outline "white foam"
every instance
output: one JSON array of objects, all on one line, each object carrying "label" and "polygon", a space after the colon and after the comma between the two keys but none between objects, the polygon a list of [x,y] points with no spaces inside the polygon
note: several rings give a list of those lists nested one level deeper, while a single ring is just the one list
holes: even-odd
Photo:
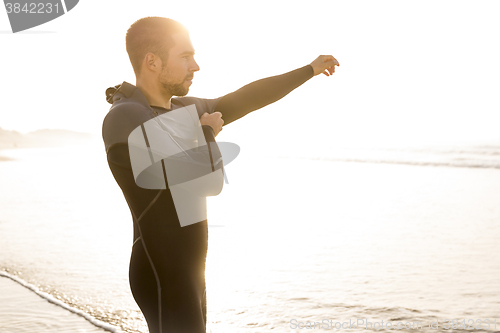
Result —
[{"label": "white foam", "polygon": [[36,287],[34,285],[30,284],[16,276],[8,273],[4,271],[0,271],[0,276],[9,278],[14,281],[27,288],[48,301],[69,311],[81,316],[94,325],[110,332],[119,333],[124,333],[121,329],[101,321],[78,309],[76,309],[59,300],[55,298],[51,295],[40,290]]}]

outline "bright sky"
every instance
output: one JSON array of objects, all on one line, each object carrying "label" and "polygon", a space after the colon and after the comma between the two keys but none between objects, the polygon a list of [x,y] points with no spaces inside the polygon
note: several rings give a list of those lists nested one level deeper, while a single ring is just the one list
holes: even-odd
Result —
[{"label": "bright sky", "polygon": [[227,126],[217,139],[242,144],[253,142],[271,142],[273,146],[296,144],[368,144],[376,142],[409,143],[500,141],[500,46],[498,42],[500,1],[423,1],[247,1],[129,1],[117,0],[99,1],[83,0],[63,17],[23,32],[12,35],[6,12],[0,10],[1,79],[0,128],[25,132],[46,128],[61,128],[101,135],[102,120],[111,106],[105,100],[105,88],[126,81],[135,85],[135,78],[125,48],[125,32],[134,21],[145,16],[163,16],[178,20],[189,29],[201,71],[195,74],[189,96],[213,98],[229,93],[254,80],[287,72],[310,63],[320,54],[331,54],[342,64],[331,78],[321,75],[314,77],[282,100],[255,112]]}]

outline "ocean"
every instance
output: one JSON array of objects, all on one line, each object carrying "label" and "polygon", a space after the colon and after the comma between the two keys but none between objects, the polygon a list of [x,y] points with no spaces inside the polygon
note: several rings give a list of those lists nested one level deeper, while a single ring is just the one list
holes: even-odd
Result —
[{"label": "ocean", "polygon": [[[260,156],[242,146],[240,155],[225,168],[229,182],[218,197],[208,197],[209,244],[206,273],[208,308],[207,332],[255,333],[321,331],[345,331],[500,332],[500,145],[457,146],[393,148],[336,148],[294,156]],[[109,169],[102,142],[86,145],[48,148],[2,150],[0,162],[0,273],[32,287],[34,291],[88,317],[97,325],[114,332],[147,332],[146,323],[131,294],[128,282],[128,268],[132,243],[132,218],[124,198]]]}]

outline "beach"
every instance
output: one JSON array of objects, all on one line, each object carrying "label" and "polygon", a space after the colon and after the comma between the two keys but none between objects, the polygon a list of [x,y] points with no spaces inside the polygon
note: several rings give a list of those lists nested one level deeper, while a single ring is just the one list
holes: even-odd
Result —
[{"label": "beach", "polygon": [[[500,89],[499,1],[320,1],[316,2],[270,1],[191,1],[89,2],[72,0],[42,2],[6,1],[2,37],[2,111],[0,115],[0,333],[96,332],[151,333],[131,289],[129,277],[133,276],[135,296],[147,312],[167,321],[206,314],[206,333],[318,333],[338,331],[345,333],[500,333]],[[205,174],[204,147],[189,149],[206,141],[199,129],[212,129],[224,159],[223,192],[186,206],[182,201],[216,178],[196,179],[172,188],[180,167],[182,176]],[[157,236],[168,233],[173,204],[179,221],[201,222],[207,216],[208,245],[186,240],[182,249]],[[181,282],[180,275],[200,280],[203,261],[179,263],[178,258],[201,258],[206,247],[205,289],[194,280]],[[165,192],[135,190],[135,185],[154,186],[165,183]],[[182,106],[198,112],[172,117]],[[128,170],[130,153],[137,156],[132,170]],[[192,293],[170,287],[192,285]],[[185,309],[202,309],[186,315]],[[208,304],[199,304],[200,294]]]},{"label": "beach", "polygon": [[45,299],[36,295],[33,291],[23,286],[7,277],[0,277],[0,311],[1,315],[0,330],[3,333],[51,333],[55,332],[66,333],[74,332],[83,333],[89,333],[106,332],[108,331],[94,325],[84,318],[59,306],[49,302]]},{"label": "beach", "polygon": [[[5,266],[0,272],[0,333],[18,333],[71,332],[89,333],[106,332],[121,332],[118,328],[100,321],[61,301],[51,295],[40,290],[34,285],[28,283],[15,273],[11,274]],[[0,162],[9,161],[14,161],[18,158],[8,154],[1,154],[6,151],[10,151],[16,157],[16,152],[29,155],[33,152],[37,152],[40,148],[29,147],[18,149],[9,149],[5,147],[0,147]],[[48,146],[49,151],[58,148]],[[40,147],[42,151],[48,147]],[[10,155],[10,158],[3,155]],[[0,235],[5,237],[5,233]]]},{"label": "beach", "polygon": [[[208,197],[209,243],[207,266],[208,332],[303,332],[298,323],[328,323],[358,320],[374,323],[421,322],[420,332],[450,332],[442,325],[449,319],[481,321],[482,332],[498,332],[500,315],[499,253],[500,221],[500,170],[496,168],[497,150],[473,154],[468,150],[458,158],[448,152],[441,154],[438,161],[429,153],[426,160],[407,151],[398,161],[396,152],[384,164],[359,155],[359,161],[325,160],[268,157],[257,159],[243,148],[239,157],[226,168],[229,182],[218,197]],[[126,203],[108,168],[103,147],[97,145],[75,148],[49,148],[0,152],[8,160],[0,162],[1,209],[0,214],[0,269],[45,294],[105,325],[108,329],[134,333],[147,332],[147,326],[130,292],[128,281],[128,264],[132,242],[132,219]],[[0,325],[18,325],[33,333],[30,325],[57,322],[60,332],[94,332],[103,331],[81,316],[48,302],[32,291],[5,277],[1,277],[2,304],[11,303],[14,309],[0,312]],[[353,333],[368,329],[357,327],[344,329]],[[437,320],[441,324],[437,330],[427,326]],[[31,311],[24,304],[40,303]],[[316,331],[330,331],[325,325]],[[487,160],[478,168],[481,158]]]}]

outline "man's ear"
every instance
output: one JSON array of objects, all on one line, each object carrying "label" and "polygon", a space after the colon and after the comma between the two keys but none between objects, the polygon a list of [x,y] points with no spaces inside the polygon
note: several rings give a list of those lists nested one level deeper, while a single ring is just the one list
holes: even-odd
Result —
[{"label": "man's ear", "polygon": [[143,67],[144,65],[147,69],[155,71],[160,67],[161,67],[161,59],[154,54],[152,53],[147,53],[145,56],[143,63]]}]

